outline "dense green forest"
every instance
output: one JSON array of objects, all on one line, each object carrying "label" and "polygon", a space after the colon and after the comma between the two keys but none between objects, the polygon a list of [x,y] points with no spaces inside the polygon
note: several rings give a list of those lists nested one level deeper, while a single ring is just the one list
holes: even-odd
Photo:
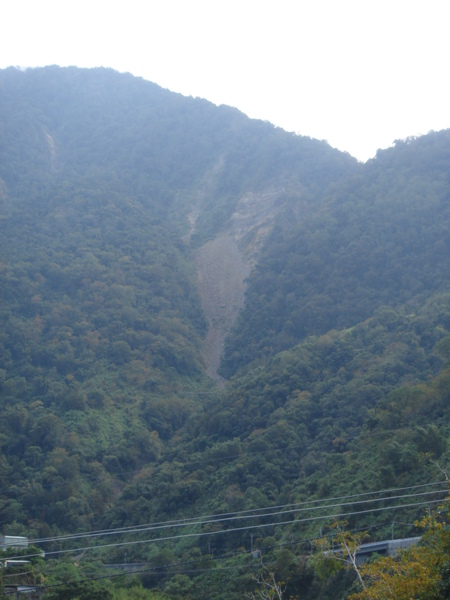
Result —
[{"label": "dense green forest", "polygon": [[[366,530],[371,540],[418,536],[414,521],[438,507],[447,490],[450,389],[450,131],[400,141],[364,164],[318,140],[292,135],[261,121],[252,121],[235,109],[177,95],[149,82],[109,70],[50,67],[23,71],[12,68],[0,71],[1,334],[0,338],[0,535],[26,535],[33,545],[26,551],[9,550],[4,556],[30,558],[27,583],[41,586],[45,598],[68,598],[242,598],[263,586],[265,573],[286,584],[285,597],[333,599],[360,592],[354,571],[346,570],[323,574],[314,545],[339,514],[345,517],[349,531]],[[205,315],[196,265],[196,253],[217,237],[237,230],[236,239],[250,270],[244,304],[225,342],[219,380],[207,376],[204,342],[211,324]],[[244,211],[251,198],[255,214],[268,216],[257,232]],[[13,569],[1,575],[0,593],[20,578]],[[445,590],[445,572],[435,570],[438,589]],[[133,565],[140,575],[125,574],[122,564]]]},{"label": "dense green forest", "polygon": [[227,344],[223,372],[228,376],[256,358],[290,347],[305,336],[323,334],[332,329],[356,324],[371,315],[376,308],[382,306],[421,305],[425,299],[439,290],[446,291],[449,287],[448,275],[450,271],[449,200],[450,179],[449,162],[450,132],[445,131],[414,140],[397,142],[395,148],[379,153],[377,158],[367,163],[363,173],[332,187],[324,196],[319,210],[310,213],[298,223],[282,222],[274,229],[257,266],[251,275],[246,305]]}]

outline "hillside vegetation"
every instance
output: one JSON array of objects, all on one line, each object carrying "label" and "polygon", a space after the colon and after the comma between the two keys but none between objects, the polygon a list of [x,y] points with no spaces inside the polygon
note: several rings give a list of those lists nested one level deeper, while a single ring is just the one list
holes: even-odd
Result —
[{"label": "hillside vegetation", "polygon": [[[1,332],[0,336],[0,534],[27,535],[49,560],[34,557],[29,582],[45,584],[47,598],[242,598],[252,593],[268,568],[287,585],[285,597],[335,599],[361,592],[353,573],[341,570],[324,578],[318,561],[310,558],[314,539],[326,533],[336,514],[345,514],[349,530],[367,529],[372,539],[413,536],[427,504],[431,511],[445,496],[444,472],[448,474],[450,322],[450,131],[399,141],[364,165],[319,141],[290,134],[261,121],[252,121],[235,109],[177,95],[149,82],[109,70],[45,69],[0,71]],[[139,579],[106,569],[105,564],[129,562],[141,565]],[[445,575],[435,570],[440,597],[445,598]]]},{"label": "hillside vegetation", "polygon": [[426,298],[441,290],[448,291],[450,266],[450,239],[448,227],[450,220],[449,190],[450,186],[450,133],[445,131],[414,140],[397,142],[394,148],[378,153],[377,158],[367,163],[362,173],[330,189],[321,200],[320,208],[305,215],[300,221],[280,223],[272,232],[256,268],[251,274],[245,307],[228,342],[225,354],[223,373],[229,375],[255,358],[289,347],[306,336],[326,333],[329,329],[347,327],[366,319],[377,307],[409,305],[413,311],[415,303],[422,304]]}]

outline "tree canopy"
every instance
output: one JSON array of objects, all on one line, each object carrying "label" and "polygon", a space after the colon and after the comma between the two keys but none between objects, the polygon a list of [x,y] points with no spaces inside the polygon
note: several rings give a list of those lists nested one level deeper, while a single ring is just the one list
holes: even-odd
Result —
[{"label": "tree canopy", "polygon": [[[412,535],[427,503],[437,507],[449,458],[450,263],[449,213],[450,131],[399,141],[364,165],[323,142],[290,134],[261,121],[252,121],[235,109],[177,95],[143,80],[106,69],[47,68],[0,70],[0,187],[2,300],[0,310],[0,534],[27,536],[50,560],[33,559],[28,581],[45,587],[48,598],[159,598],[238,599],[264,589],[309,599],[360,597],[354,574],[346,570],[324,579],[310,554],[315,541],[343,513],[351,536],[362,527],[375,540]],[[208,256],[209,241],[229,235],[250,272],[244,304],[224,343],[219,383],[207,376],[205,341],[212,326],[206,315],[196,261],[200,248]],[[423,544],[395,560],[362,567],[376,595],[385,576],[416,597],[444,598],[448,592],[447,529],[425,535]],[[125,575],[123,564],[139,565],[140,575]]]}]

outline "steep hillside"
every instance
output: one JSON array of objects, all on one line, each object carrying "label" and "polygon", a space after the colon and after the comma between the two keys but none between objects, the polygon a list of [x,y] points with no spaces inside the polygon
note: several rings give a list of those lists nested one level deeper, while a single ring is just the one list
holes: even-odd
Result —
[{"label": "steep hillside", "polygon": [[[426,510],[441,503],[448,491],[439,469],[449,467],[449,417],[450,299],[448,295],[432,299],[416,314],[385,308],[356,327],[310,339],[248,371],[219,396],[207,397],[203,408],[191,418],[173,446],[153,471],[143,471],[125,490],[113,509],[105,513],[103,523],[107,528],[162,522],[177,523],[177,529],[154,532],[153,539],[173,534],[176,546],[162,539],[157,547],[138,548],[134,555],[155,564],[176,564],[180,557],[194,568],[185,583],[200,598],[242,598],[242,590],[252,591],[252,548],[259,548],[263,562],[275,571],[279,581],[288,581],[289,593],[309,600],[347,598],[353,580],[349,573],[320,578],[309,559],[315,540],[331,527],[337,515],[346,516],[350,531],[368,531],[371,541],[395,538],[418,536],[415,520],[420,520]],[[153,583],[171,590],[170,575],[153,573]]]},{"label": "steep hillside", "polygon": [[371,316],[374,309],[382,305],[399,306],[407,302],[412,310],[435,292],[449,291],[450,254],[449,237],[450,209],[450,131],[444,131],[415,139],[396,143],[394,148],[381,152],[364,166],[358,175],[325,192],[318,209],[279,224],[271,233],[250,278],[245,307],[226,345],[222,374],[228,376],[251,361],[289,347],[311,334],[322,334],[331,329],[350,326]]},{"label": "steep hillside", "polygon": [[203,293],[203,305],[211,330],[204,353],[209,371],[214,377],[224,339],[242,303],[243,282],[264,238],[287,203],[300,212],[317,200],[330,182],[341,179],[358,168],[355,160],[318,141],[289,134],[267,123],[252,121],[234,109],[219,107],[200,99],[185,98],[145,81],[104,69],[88,70],[51,68],[22,71],[11,69],[3,71],[0,78],[0,121],[2,125],[2,143],[0,149],[0,181],[6,211],[9,205],[26,211],[35,197],[64,193],[67,214],[76,209],[73,196],[83,195],[83,188],[95,188],[97,197],[104,198],[113,190],[116,195],[138,203],[155,223],[161,223],[197,249],[219,235],[238,256],[237,261],[228,261],[226,269],[207,270],[203,257],[208,254],[210,245],[198,250],[197,261],[203,283],[201,291],[218,286],[228,290],[226,298]]},{"label": "steep hillside", "polygon": [[[243,304],[245,279],[266,235],[288,203],[300,210],[313,204],[332,179],[343,177],[358,167],[353,159],[315,140],[293,136],[262,122],[251,121],[238,111],[170,93],[151,83],[104,69],[88,70],[51,68],[22,71],[11,69],[0,72],[0,162],[2,233],[2,385],[4,482],[0,509],[3,523],[34,521],[34,527],[88,527],[114,499],[114,493],[132,473],[153,461],[194,409],[197,390],[207,390],[214,384],[204,373],[215,377],[224,338]],[[33,498],[21,485],[12,492],[10,482],[33,481]],[[98,500],[98,488],[110,489]],[[41,504],[48,506],[42,517]]]},{"label": "steep hillside", "polygon": [[[391,537],[394,523],[398,536],[413,536],[424,505],[435,506],[447,491],[440,483],[448,465],[450,277],[450,133],[445,131],[398,143],[365,165],[317,140],[291,135],[264,122],[250,120],[237,110],[174,94],[146,81],[107,69],[50,68],[0,71],[0,272],[2,276],[0,318],[0,533],[29,536],[38,547],[27,577],[56,587],[47,590],[48,598],[164,598],[236,599],[255,590],[253,576],[264,573],[261,561],[288,583],[287,594],[312,599],[346,598],[354,582],[349,572],[320,579],[320,567],[308,558],[314,541],[338,513],[348,515],[348,527],[368,529],[373,540]],[[110,578],[105,563],[144,563],[139,580],[120,577],[98,585],[96,578]],[[41,549],[51,560],[41,562]]]}]

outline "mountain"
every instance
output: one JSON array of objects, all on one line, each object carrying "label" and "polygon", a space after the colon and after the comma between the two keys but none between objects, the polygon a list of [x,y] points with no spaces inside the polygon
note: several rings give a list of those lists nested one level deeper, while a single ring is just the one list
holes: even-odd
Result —
[{"label": "mountain", "polygon": [[[318,141],[287,134],[267,123],[251,121],[235,109],[215,106],[203,100],[181,97],[148,82],[102,69],[88,71],[53,68],[21,72],[11,68],[3,72],[1,106],[3,127],[0,175],[7,198],[29,198],[40,192],[45,194],[47,211],[49,194],[55,195],[53,212],[62,201],[67,219],[72,220],[68,204],[61,196],[84,188],[83,197],[88,193],[124,197],[138,203],[140,210],[147,211],[146,218],[161,219],[178,240],[187,240],[196,248],[209,239],[212,245],[198,250],[197,263],[206,289],[221,285],[215,280],[216,262],[224,259],[223,247],[236,258],[229,266],[218,264],[222,270],[240,268],[231,277],[236,291],[230,299],[231,313],[223,308],[222,298],[205,292],[205,310],[213,330],[218,314],[223,323],[206,355],[216,354],[242,302],[243,280],[248,275],[251,262],[278,214],[294,203],[297,211],[317,198],[332,180],[338,180],[356,169],[356,161]],[[215,257],[211,270],[206,254]]]},{"label": "mountain", "polygon": [[[124,539],[131,544],[92,552],[93,562],[56,561],[37,567],[49,581],[60,582],[63,568],[79,581],[104,572],[103,562],[124,562],[124,547],[134,561],[150,561],[143,583],[161,592],[140,590],[141,597],[190,597],[195,586],[197,598],[237,598],[252,587],[250,548],[259,547],[281,578],[289,578],[289,593],[317,599],[345,597],[353,582],[348,574],[323,583],[297,540],[317,536],[318,520],[299,522],[292,506],[321,500],[436,483],[448,459],[448,344],[450,328],[449,249],[450,130],[397,142],[365,165],[317,140],[287,133],[265,122],[251,120],[235,109],[175,94],[144,80],[109,70],[48,67],[23,71],[12,68],[0,71],[0,179],[2,292],[0,346],[0,529],[2,533],[27,536],[48,552],[75,547],[58,536],[102,529],[142,527]],[[392,519],[411,524],[422,509],[414,506],[389,515],[389,525],[381,512],[349,518],[349,527],[371,527],[375,538],[389,536]],[[161,543],[145,543],[145,525],[161,523]],[[129,597],[113,584],[101,597]],[[229,517],[205,519],[199,531],[189,519],[220,514]],[[257,513],[265,508],[282,506],[269,518]],[[194,573],[183,573],[180,564],[192,564]],[[400,535],[411,536],[414,527],[404,526]],[[217,573],[212,548],[222,559]]]},{"label": "mountain", "polygon": [[325,334],[329,329],[348,327],[366,319],[377,307],[409,305],[413,308],[438,291],[448,292],[450,241],[448,229],[450,218],[449,190],[450,186],[449,160],[450,132],[444,131],[413,140],[398,141],[394,148],[378,153],[377,158],[368,162],[360,174],[329,189],[321,199],[320,209],[310,213],[297,220],[292,219],[275,227],[250,278],[246,304],[227,343],[223,372],[228,375],[254,358],[287,348],[306,336]]}]

